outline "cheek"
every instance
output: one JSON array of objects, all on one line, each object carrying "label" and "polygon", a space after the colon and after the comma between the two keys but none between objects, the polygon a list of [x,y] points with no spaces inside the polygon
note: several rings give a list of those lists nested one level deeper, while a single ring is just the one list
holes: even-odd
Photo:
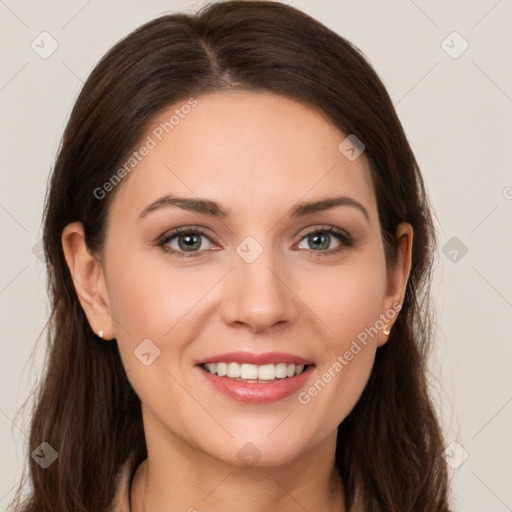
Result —
[{"label": "cheek", "polygon": [[[323,274],[308,278],[308,288],[315,291],[310,297],[308,304],[313,312],[321,318],[325,326],[322,330],[326,337],[326,345],[331,353],[331,360],[333,352],[337,354],[342,353],[349,348],[353,339],[364,338],[364,333],[375,324],[383,312],[382,307],[386,289],[386,271],[383,253],[377,244],[373,250],[368,250],[353,255],[343,264],[338,267],[332,267]],[[369,339],[377,338],[368,335]]]},{"label": "cheek", "polygon": [[325,322],[334,333],[324,330],[320,363],[315,370],[316,375],[310,386],[301,391],[297,398],[299,403],[309,411],[309,416],[322,420],[314,423],[312,427],[318,429],[321,434],[325,434],[335,429],[347,416],[357,403],[366,385],[372,369],[377,348],[377,331],[372,328],[379,318],[379,307],[381,303],[374,290],[359,286],[349,287],[348,282],[346,287],[334,297],[328,312],[325,316]]},{"label": "cheek", "polygon": [[380,317],[386,286],[386,271],[383,253],[377,244],[375,249],[350,260],[350,264],[340,266],[334,271],[332,267],[329,273],[320,279],[315,279],[317,292],[312,297],[312,309],[323,322],[318,322],[322,338],[322,352],[321,363],[318,367],[316,381],[299,396],[299,402],[320,418],[328,418],[325,425],[326,430],[334,428],[345,418],[355,405],[364,389],[371,372],[377,348],[377,334],[382,328]]},{"label": "cheek", "polygon": [[[211,275],[204,277],[197,268],[178,271],[165,264],[148,264],[148,259],[132,256],[123,260],[123,265],[112,265],[109,271],[109,296],[112,315],[116,320],[116,336],[122,360],[130,381],[140,399],[152,411],[172,411],[178,405],[183,409],[190,406],[190,397],[179,384],[183,379],[178,374],[183,361],[185,347],[189,339],[194,338],[199,327],[193,320],[200,299],[215,281]],[[182,420],[173,420],[169,417],[166,421],[178,423]],[[144,359],[146,353],[150,355]]]},{"label": "cheek", "polygon": [[124,328],[119,335],[123,336],[127,330],[132,338],[147,338],[162,339],[179,323],[180,328],[185,325],[187,316],[211,285],[212,276],[203,276],[203,272],[197,266],[178,271],[163,264],[151,264],[148,258],[133,258],[124,260],[123,265],[112,266],[110,273],[109,294],[112,313]]}]

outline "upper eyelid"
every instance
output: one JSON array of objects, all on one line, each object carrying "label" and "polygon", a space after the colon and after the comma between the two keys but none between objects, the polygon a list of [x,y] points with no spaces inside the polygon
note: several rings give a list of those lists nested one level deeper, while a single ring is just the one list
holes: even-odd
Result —
[{"label": "upper eyelid", "polygon": [[312,227],[304,228],[304,230],[300,230],[295,236],[301,236],[301,239],[310,234],[315,232],[330,231],[334,232],[334,234],[338,234],[345,237],[349,239],[353,239],[352,235],[347,231],[343,229],[334,226],[322,224],[317,227]]},{"label": "upper eyelid", "polygon": [[164,234],[157,238],[157,243],[161,244],[165,243],[174,238],[182,234],[193,233],[197,233],[211,239],[214,243],[217,237],[210,235],[204,228],[198,227],[180,227],[168,231],[164,233]]}]

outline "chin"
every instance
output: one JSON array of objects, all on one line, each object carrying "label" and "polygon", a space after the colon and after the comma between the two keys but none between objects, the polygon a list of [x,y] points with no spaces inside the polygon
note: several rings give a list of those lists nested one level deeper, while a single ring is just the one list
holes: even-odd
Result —
[{"label": "chin", "polygon": [[[236,437],[215,447],[219,450],[212,451],[213,446],[210,445],[208,452],[216,459],[230,465],[238,467],[274,467],[289,464],[301,456],[307,449],[304,441],[291,436],[280,436],[276,434],[274,439],[270,439],[266,434],[260,434],[259,436],[255,435],[249,436]],[[214,444],[220,442],[217,438]]]}]

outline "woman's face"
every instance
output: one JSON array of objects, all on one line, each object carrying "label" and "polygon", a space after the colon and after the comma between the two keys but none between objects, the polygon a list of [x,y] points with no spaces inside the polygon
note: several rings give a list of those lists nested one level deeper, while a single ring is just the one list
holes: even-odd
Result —
[{"label": "woman's face", "polygon": [[[112,325],[104,327],[116,338],[128,378],[142,402],[146,435],[158,435],[160,445],[177,442],[227,463],[239,465],[252,461],[271,466],[291,461],[322,443],[334,443],[337,427],[355,405],[367,382],[378,346],[387,340],[382,327],[394,323],[406,286],[411,237],[410,225],[401,225],[406,236],[405,263],[387,278],[383,245],[368,161],[356,146],[352,152],[345,136],[313,110],[298,102],[270,93],[239,92],[199,96],[191,108],[174,105],[156,118],[141,141],[149,150],[136,149],[138,163],[118,185],[109,215],[102,273]],[[214,363],[209,369],[222,373],[226,362],[228,376],[210,375],[200,363]],[[324,209],[321,202],[339,197],[347,198]],[[303,374],[282,378],[299,372],[307,361]],[[236,380],[237,370],[247,379]],[[179,228],[182,235],[170,233]]]}]

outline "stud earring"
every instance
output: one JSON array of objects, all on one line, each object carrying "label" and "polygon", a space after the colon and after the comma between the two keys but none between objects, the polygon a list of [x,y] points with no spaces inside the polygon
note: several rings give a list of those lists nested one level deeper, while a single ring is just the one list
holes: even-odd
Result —
[{"label": "stud earring", "polygon": [[383,330],[383,332],[386,336],[390,334],[390,327],[387,325],[386,324]]},{"label": "stud earring", "polygon": [[103,338],[104,332],[105,331],[101,330],[98,332],[98,336],[101,338]]}]

